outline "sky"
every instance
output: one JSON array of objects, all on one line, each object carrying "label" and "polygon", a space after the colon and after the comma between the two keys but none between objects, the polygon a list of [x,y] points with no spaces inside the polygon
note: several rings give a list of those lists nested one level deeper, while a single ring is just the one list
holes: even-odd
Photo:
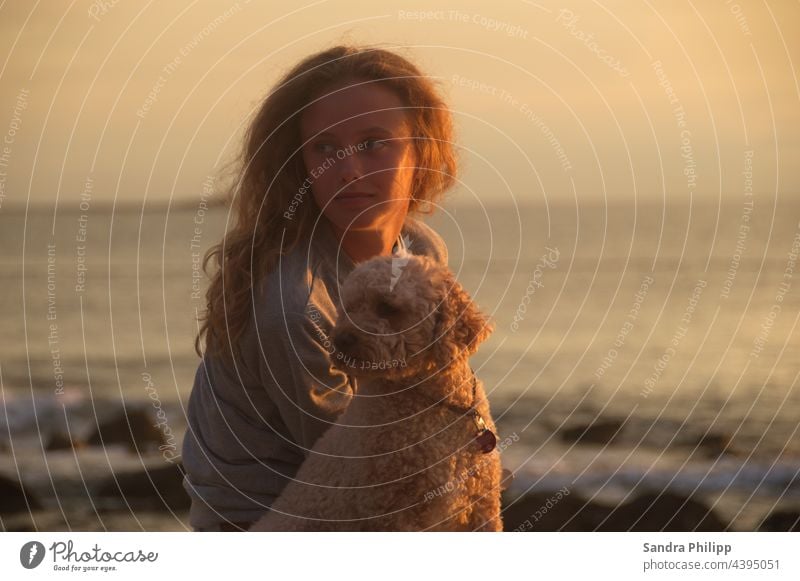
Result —
[{"label": "sky", "polygon": [[800,2],[740,0],[652,2],[648,1],[365,2],[346,0],[291,3],[225,0],[152,2],[123,0],[5,1],[0,6],[0,209],[39,206],[77,207],[89,193],[93,204],[197,204],[206,183],[235,152],[246,124],[275,81],[301,58],[338,43],[365,43],[398,51],[435,79],[455,117],[460,161],[459,181],[448,199],[470,204],[558,201],[741,200],[746,187],[761,197],[793,197],[800,188],[800,89],[796,67],[800,62]]}]

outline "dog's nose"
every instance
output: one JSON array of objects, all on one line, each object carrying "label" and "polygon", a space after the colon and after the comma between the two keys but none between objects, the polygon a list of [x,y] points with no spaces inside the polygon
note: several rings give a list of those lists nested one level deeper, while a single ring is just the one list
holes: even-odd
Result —
[{"label": "dog's nose", "polygon": [[357,337],[352,333],[348,331],[344,331],[336,335],[334,339],[334,344],[337,349],[341,351],[345,351],[351,348],[355,345],[357,341]]}]

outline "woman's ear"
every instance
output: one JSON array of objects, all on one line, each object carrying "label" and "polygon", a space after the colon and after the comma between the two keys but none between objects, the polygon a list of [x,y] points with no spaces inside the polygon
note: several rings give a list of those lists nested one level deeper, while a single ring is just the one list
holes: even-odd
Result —
[{"label": "woman's ear", "polygon": [[436,359],[441,364],[446,364],[461,356],[469,356],[476,352],[478,347],[494,331],[494,325],[478,308],[468,294],[453,276],[448,276],[445,282],[446,288],[446,293],[437,310],[434,340],[436,344]]}]

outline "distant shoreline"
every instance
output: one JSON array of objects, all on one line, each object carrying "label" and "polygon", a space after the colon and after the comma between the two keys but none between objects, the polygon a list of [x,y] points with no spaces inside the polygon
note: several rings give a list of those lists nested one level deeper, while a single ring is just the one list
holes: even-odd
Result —
[{"label": "distant shoreline", "polygon": [[[161,212],[167,209],[177,211],[196,210],[201,200],[182,200],[172,202],[147,202],[144,207],[139,203],[122,202],[115,204],[93,201],[90,212],[111,213],[112,209],[117,213]],[[634,200],[619,198],[605,200],[597,198],[580,199],[580,206],[587,208],[613,208],[633,206]],[[473,208],[484,207],[488,211],[514,207],[514,203],[493,201],[473,202],[454,201],[445,199],[444,204],[456,208]],[[688,207],[686,200],[666,199],[640,199],[635,201],[637,206],[641,208],[681,207]],[[721,207],[740,207],[741,199],[732,197],[724,200],[694,198],[691,205],[698,208]],[[517,200],[517,207],[575,207],[575,202],[571,199],[553,199],[547,201]],[[17,214],[24,214],[27,208],[24,204],[11,203],[7,201],[0,208],[0,213]],[[37,203],[27,207],[29,213],[51,213],[57,208],[52,205]],[[77,205],[63,202],[57,205],[58,213],[73,214],[82,213]],[[229,206],[229,201],[221,197],[206,200],[206,204],[209,209],[225,208]],[[778,205],[800,206],[800,199],[787,195],[777,199]]]},{"label": "distant shoreline", "polygon": [[[162,202],[149,202],[145,205],[126,202],[115,204],[92,201],[90,212],[109,213],[113,210],[117,213],[138,213],[143,211],[147,213],[158,212],[168,209],[181,211],[190,210],[195,211],[200,203],[200,199],[188,201],[184,200],[170,203]],[[56,206],[37,203],[27,207],[27,212],[34,213],[50,213],[57,209],[58,213],[73,214],[85,213],[75,204],[62,203]],[[21,214],[26,213],[26,206],[22,204],[5,203],[0,209],[0,213]],[[210,199],[205,202],[208,208],[223,208],[228,205],[226,200],[220,199]]]}]

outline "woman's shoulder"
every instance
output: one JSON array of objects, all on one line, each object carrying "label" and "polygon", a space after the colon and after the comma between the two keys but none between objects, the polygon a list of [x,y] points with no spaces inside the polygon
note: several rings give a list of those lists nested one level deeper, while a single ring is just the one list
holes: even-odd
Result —
[{"label": "woman's shoulder", "polygon": [[442,264],[448,265],[448,251],[445,243],[441,236],[430,226],[419,219],[408,216],[405,221],[403,228],[403,235],[409,251],[413,254],[430,256]]}]

